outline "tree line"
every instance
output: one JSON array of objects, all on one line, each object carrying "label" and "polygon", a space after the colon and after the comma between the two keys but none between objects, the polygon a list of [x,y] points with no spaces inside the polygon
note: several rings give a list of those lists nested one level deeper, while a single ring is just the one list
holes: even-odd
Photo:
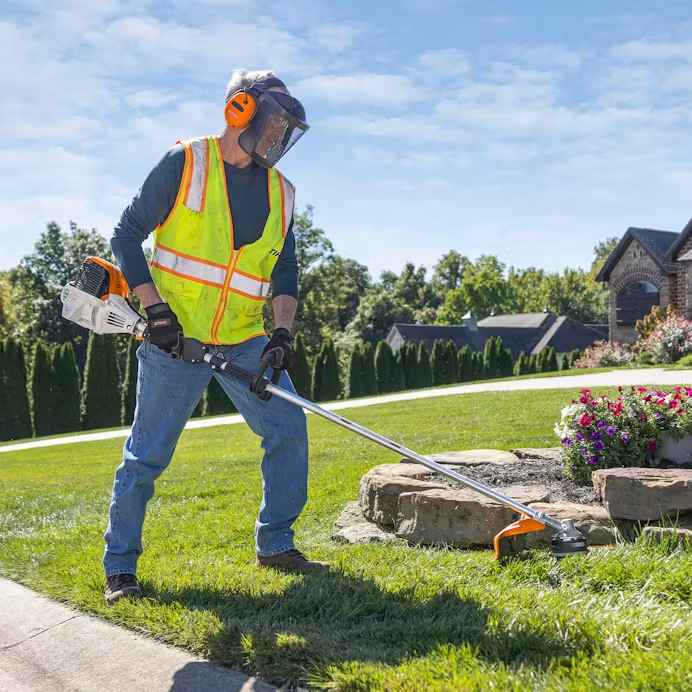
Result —
[{"label": "tree line", "polygon": [[[111,337],[89,334],[84,375],[79,374],[72,344],[49,344],[41,340],[35,342],[28,365],[21,344],[11,338],[0,342],[0,437],[3,441],[131,425],[135,411],[138,363],[137,350],[141,342],[133,337],[128,338],[126,364],[122,374],[118,364],[115,342]],[[295,340],[296,363],[290,373],[298,395],[318,402],[360,397],[500,377],[557,371],[561,365],[568,367],[582,355],[578,350],[571,352],[567,363],[560,364],[553,348],[546,348],[539,354],[520,354],[516,361],[498,336],[488,339],[483,352],[473,352],[467,345],[458,350],[452,341],[436,340],[429,355],[425,345],[403,344],[395,354],[385,340],[380,341],[374,350],[371,343],[356,346],[347,357],[348,366],[344,378],[340,374],[336,350],[332,339],[325,338],[316,357],[310,360],[301,334]],[[237,410],[213,377],[191,417],[211,416],[230,413]]]}]

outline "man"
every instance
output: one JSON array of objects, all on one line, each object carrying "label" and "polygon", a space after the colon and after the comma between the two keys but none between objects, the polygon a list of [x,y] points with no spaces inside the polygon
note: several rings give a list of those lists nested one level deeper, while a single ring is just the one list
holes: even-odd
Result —
[{"label": "man", "polygon": [[[291,325],[297,306],[298,287],[293,220],[294,188],[273,166],[308,128],[303,107],[273,73],[235,70],[226,91],[226,126],[221,135],[182,142],[168,152],[149,175],[135,198],[125,211],[110,243],[125,277],[148,314],[147,337],[138,351],[137,403],[131,434],[124,446],[123,460],[115,475],[103,563],[106,576],[105,597],[107,604],[142,593],[136,579],[137,561],[142,552],[142,530],[147,504],[154,492],[154,482],[168,466],[184,426],[214,375],[253,431],[262,438],[263,495],[255,528],[257,565],[293,570],[328,567],[327,563],[310,561],[295,548],[292,526],[306,503],[308,455],[305,415],[301,409],[276,397],[265,403],[250,393],[246,384],[214,373],[208,364],[189,365],[170,355],[181,335],[198,339],[244,369],[255,371],[265,350],[276,347],[283,349],[282,371],[293,365]],[[273,306],[276,328],[268,340],[263,326],[262,307],[271,282],[273,289]],[[144,258],[142,243],[153,231],[155,242],[151,265]],[[281,386],[295,392],[286,371],[281,373]]]}]

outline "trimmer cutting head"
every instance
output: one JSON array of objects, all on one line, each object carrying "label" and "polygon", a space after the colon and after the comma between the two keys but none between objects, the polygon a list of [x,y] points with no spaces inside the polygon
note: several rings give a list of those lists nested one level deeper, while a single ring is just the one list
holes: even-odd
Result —
[{"label": "trimmer cutting head", "polygon": [[587,542],[585,538],[574,526],[574,522],[571,520],[563,520],[563,529],[554,535],[551,542],[551,555],[560,558],[575,554],[588,552]]}]

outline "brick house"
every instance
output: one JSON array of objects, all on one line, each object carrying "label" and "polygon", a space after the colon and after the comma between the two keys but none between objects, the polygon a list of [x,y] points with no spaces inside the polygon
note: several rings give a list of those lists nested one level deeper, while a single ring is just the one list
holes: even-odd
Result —
[{"label": "brick house", "polygon": [[692,219],[680,233],[640,228],[629,228],[597,276],[597,281],[607,282],[609,286],[609,340],[624,343],[633,343],[639,338],[634,328],[635,322],[648,314],[655,305],[674,306],[678,314],[687,318],[692,318],[692,272],[689,268],[692,263]]}]

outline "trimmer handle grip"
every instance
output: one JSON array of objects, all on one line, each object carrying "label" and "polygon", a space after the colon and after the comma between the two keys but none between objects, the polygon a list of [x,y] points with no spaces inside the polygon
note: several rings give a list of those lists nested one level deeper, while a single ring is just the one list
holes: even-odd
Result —
[{"label": "trimmer handle grip", "polygon": [[250,385],[250,392],[258,395],[261,400],[268,401],[271,397],[271,393],[266,390],[266,386],[270,380],[265,377],[265,374],[269,368],[273,369],[271,380],[272,384],[279,384],[281,376],[281,370],[278,369],[283,361],[283,349],[278,347],[267,351],[260,361],[260,366],[256,375],[253,381]]}]

